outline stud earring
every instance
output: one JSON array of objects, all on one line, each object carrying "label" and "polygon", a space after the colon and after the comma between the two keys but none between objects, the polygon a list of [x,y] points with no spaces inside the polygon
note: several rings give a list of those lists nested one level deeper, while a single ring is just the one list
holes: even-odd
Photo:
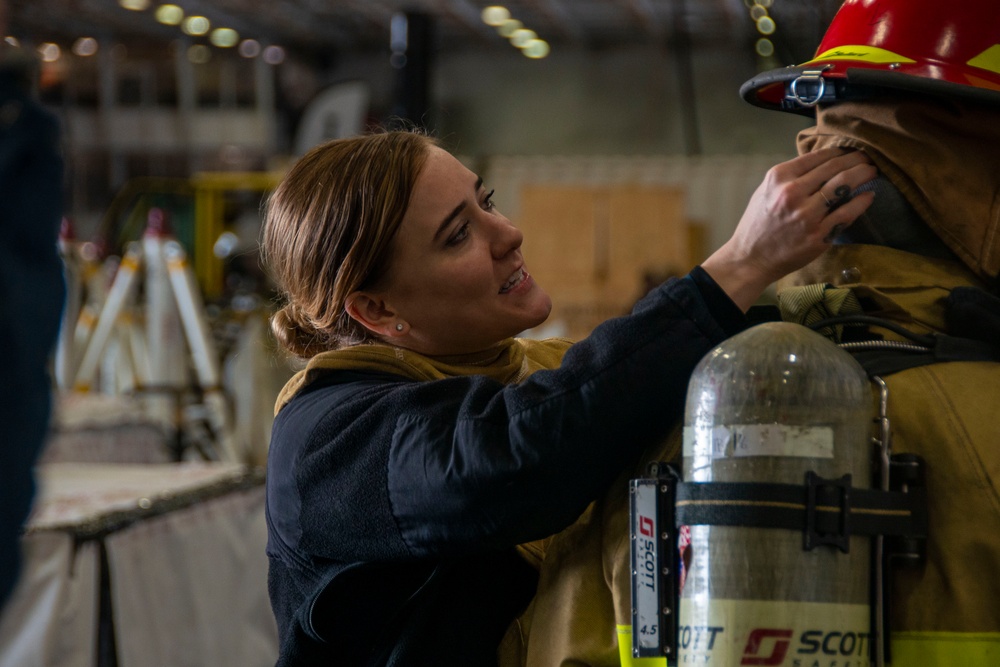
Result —
[{"label": "stud earring", "polygon": [[404,328],[404,325],[401,323],[397,323],[395,327],[398,332],[402,332]]}]

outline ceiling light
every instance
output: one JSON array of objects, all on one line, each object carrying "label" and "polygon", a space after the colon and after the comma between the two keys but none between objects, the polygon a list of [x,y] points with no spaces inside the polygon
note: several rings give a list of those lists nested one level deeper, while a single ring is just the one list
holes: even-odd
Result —
[{"label": "ceiling light", "polygon": [[505,37],[510,38],[515,31],[522,28],[523,24],[519,21],[515,19],[508,19],[497,27],[499,34]]},{"label": "ceiling light", "polygon": [[763,57],[768,57],[773,55],[775,50],[773,44],[770,39],[765,38],[761,38],[757,40],[755,49],[758,54]]},{"label": "ceiling light", "polygon": [[540,59],[546,57],[550,51],[550,46],[545,40],[539,39],[531,39],[522,49],[522,53],[527,57],[534,59]]},{"label": "ceiling light", "polygon": [[183,20],[183,31],[189,35],[196,36],[200,36],[206,34],[210,29],[211,25],[209,20],[203,16],[190,16]]},{"label": "ceiling light", "polygon": [[528,44],[532,40],[537,39],[537,35],[533,30],[522,28],[516,30],[511,34],[510,39],[511,43],[518,48],[522,48]]},{"label": "ceiling light", "polygon": [[149,0],[119,0],[120,6],[126,9],[136,11],[142,11],[147,10],[150,4]]},{"label": "ceiling light", "polygon": [[158,7],[155,13],[155,17],[158,22],[167,25],[178,25],[184,20],[184,12],[182,8],[174,4],[165,4]]},{"label": "ceiling light", "polygon": [[94,55],[98,50],[98,44],[97,40],[91,37],[82,37],[76,40],[72,48],[72,52],[77,56],[86,57]]},{"label": "ceiling light", "polygon": [[510,14],[506,7],[494,5],[485,7],[481,12],[481,16],[484,23],[491,26],[498,27],[510,18]]},{"label": "ceiling light", "polygon": [[769,35],[775,32],[776,25],[773,19],[769,16],[765,16],[756,22],[757,30],[764,35]]},{"label": "ceiling light", "polygon": [[216,46],[222,48],[229,48],[235,46],[239,41],[239,35],[235,29],[225,28],[218,28],[212,31],[210,38],[211,43]]},{"label": "ceiling light", "polygon": [[276,45],[272,45],[265,48],[262,53],[262,56],[265,62],[272,65],[277,65],[284,61],[285,57],[285,50],[281,47]]},{"label": "ceiling light", "polygon": [[45,62],[56,62],[61,56],[61,49],[56,43],[47,42],[42,44],[37,48],[41,58]]},{"label": "ceiling light", "polygon": [[19,40],[12,36],[7,36],[3,39],[5,43],[13,47],[18,48],[20,44]]},{"label": "ceiling light", "polygon": [[253,39],[245,39],[240,43],[238,51],[240,55],[246,58],[253,58],[260,54],[261,50],[261,47],[259,42]]}]

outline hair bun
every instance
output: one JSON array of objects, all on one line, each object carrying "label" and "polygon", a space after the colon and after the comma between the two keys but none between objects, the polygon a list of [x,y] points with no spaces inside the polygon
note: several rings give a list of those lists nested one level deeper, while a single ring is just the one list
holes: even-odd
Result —
[{"label": "hair bun", "polygon": [[272,315],[270,324],[271,330],[277,342],[297,356],[307,358],[327,349],[325,337],[311,323],[310,319],[294,304],[287,304]]}]

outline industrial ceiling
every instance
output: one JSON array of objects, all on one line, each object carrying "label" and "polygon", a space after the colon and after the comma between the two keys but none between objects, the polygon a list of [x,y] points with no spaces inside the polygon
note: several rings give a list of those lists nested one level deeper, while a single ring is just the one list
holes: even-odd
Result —
[{"label": "industrial ceiling", "polygon": [[[757,21],[763,13],[773,19],[772,39],[778,59],[789,63],[808,59],[842,0],[511,0],[503,4],[512,16],[551,45],[552,51],[615,48],[636,44],[658,44],[666,48],[683,45],[698,48],[745,48],[759,38]],[[215,26],[234,28],[241,36],[303,52],[358,53],[388,50],[392,17],[400,12],[426,14],[432,17],[434,49],[441,54],[508,48],[504,38],[482,20],[482,9],[496,3],[485,0],[171,0],[188,15],[203,15]],[[100,39],[151,44],[175,40],[180,34],[179,27],[159,24],[153,17],[157,6],[170,0],[7,0],[10,11],[8,33],[19,39],[39,43],[48,41],[65,42],[87,35]]]}]

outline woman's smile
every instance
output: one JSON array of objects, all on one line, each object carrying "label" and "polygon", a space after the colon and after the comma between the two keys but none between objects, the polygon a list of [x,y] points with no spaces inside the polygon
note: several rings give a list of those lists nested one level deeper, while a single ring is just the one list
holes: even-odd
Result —
[{"label": "woman's smile", "polygon": [[522,283],[531,276],[522,268],[521,266],[501,287],[499,293],[504,294],[509,292]]}]

